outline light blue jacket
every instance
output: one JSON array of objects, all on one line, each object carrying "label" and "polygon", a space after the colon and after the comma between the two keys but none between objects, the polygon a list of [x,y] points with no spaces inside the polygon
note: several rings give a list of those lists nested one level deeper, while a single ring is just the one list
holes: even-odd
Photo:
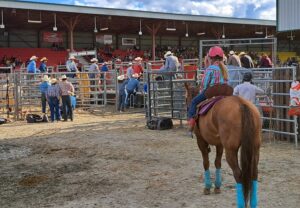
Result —
[{"label": "light blue jacket", "polygon": [[36,62],[33,60],[31,60],[27,67],[27,72],[30,73],[36,73],[37,71],[36,66]]}]

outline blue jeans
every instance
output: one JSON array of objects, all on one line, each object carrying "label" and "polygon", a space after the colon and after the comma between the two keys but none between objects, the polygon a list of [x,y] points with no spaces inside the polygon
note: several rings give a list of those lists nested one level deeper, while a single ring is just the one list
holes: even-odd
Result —
[{"label": "blue jeans", "polygon": [[45,93],[42,93],[41,96],[42,109],[42,113],[46,113],[46,104],[47,102]]},{"label": "blue jeans", "polygon": [[125,105],[125,99],[126,97],[125,92],[121,92],[120,94],[119,92],[119,96],[118,111],[122,110],[120,111],[124,111]]},{"label": "blue jeans", "polygon": [[203,101],[206,100],[205,92],[202,92],[202,93],[193,98],[188,110],[188,119],[194,118],[196,115],[196,113],[197,109],[196,109],[198,104]]},{"label": "blue jeans", "polygon": [[69,116],[72,121],[73,121],[73,110],[71,102],[71,96],[69,95],[63,95],[62,98],[62,103],[63,117],[66,122]]},{"label": "blue jeans", "polygon": [[128,107],[129,106],[129,102],[131,94],[134,94],[134,91],[130,91],[125,89],[125,106]]},{"label": "blue jeans", "polygon": [[59,106],[59,99],[56,97],[49,97],[48,99],[48,103],[50,108],[51,116],[51,121],[53,122],[55,119],[56,117],[56,120],[60,120],[61,118],[61,116]]}]

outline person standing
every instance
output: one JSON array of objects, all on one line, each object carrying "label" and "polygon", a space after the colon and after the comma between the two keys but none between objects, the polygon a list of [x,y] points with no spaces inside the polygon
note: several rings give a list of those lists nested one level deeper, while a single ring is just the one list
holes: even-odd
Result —
[{"label": "person standing", "polygon": [[254,64],[252,58],[244,52],[241,52],[239,55],[241,63],[241,66],[245,68],[254,68]]},{"label": "person standing", "polygon": [[46,114],[46,107],[47,99],[46,95],[49,87],[51,86],[49,82],[49,79],[47,75],[44,75],[43,80],[42,78],[42,82],[39,86],[39,87],[41,94],[41,100],[42,108],[42,112],[45,117]]},{"label": "person standing", "polygon": [[74,95],[74,88],[71,82],[67,81],[67,77],[66,75],[62,75],[61,80],[63,80],[59,83],[59,87],[61,91],[62,103],[63,117],[64,121],[67,121],[68,119],[68,114],[70,117],[71,121],[73,121],[73,110],[71,102],[71,95]]},{"label": "person standing", "polygon": [[133,67],[133,73],[137,73],[140,77],[141,76],[143,72],[142,61],[143,59],[141,57],[137,57],[134,59],[134,63],[132,69]]},{"label": "person standing", "polygon": [[246,72],[243,76],[243,83],[236,86],[234,89],[233,95],[240,96],[249,101],[255,104],[256,100],[256,95],[259,94],[263,94],[264,92],[264,90],[252,84],[252,75],[250,72]]},{"label": "person standing", "polygon": [[27,67],[27,73],[31,73],[36,74],[38,71],[36,67],[36,60],[39,58],[35,56],[32,56],[30,59],[30,61]]},{"label": "person standing", "polygon": [[94,92],[96,88],[97,89],[96,85],[98,85],[99,79],[100,75],[99,77],[100,72],[98,64],[98,59],[96,58],[94,58],[90,60],[92,63],[89,67],[89,75],[91,87],[92,92],[93,90]]},{"label": "person standing", "polygon": [[71,56],[66,63],[66,67],[68,72],[74,72],[71,74],[66,75],[71,78],[74,78],[76,74],[76,72],[78,72],[77,64],[75,62],[76,58],[73,56]]},{"label": "person standing", "polygon": [[123,112],[124,112],[125,106],[125,101],[126,97],[125,88],[128,83],[128,79],[127,78],[126,80],[124,75],[121,75],[117,77],[119,86],[119,96],[118,100],[119,98],[118,107],[118,111]]},{"label": "person standing", "polygon": [[129,62],[129,65],[128,63],[129,67],[127,69],[127,70],[126,74],[128,78],[132,78],[132,76],[134,73],[133,74],[132,62]]},{"label": "person standing", "polygon": [[260,63],[259,67],[262,68],[271,68],[273,64],[272,63],[272,62],[266,53],[263,53],[261,59],[260,58]]},{"label": "person standing", "polygon": [[41,62],[39,69],[41,73],[47,73],[48,69],[47,71],[47,65],[46,64],[48,60],[46,57],[44,57],[40,60]]},{"label": "person standing", "polygon": [[236,55],[234,51],[230,51],[229,54],[229,56],[227,64],[229,65],[238,66],[236,67],[241,67],[241,62],[239,56]]},{"label": "person standing", "polygon": [[46,95],[48,103],[50,108],[51,118],[51,122],[54,122],[55,120],[59,121],[61,120],[61,116],[59,106],[59,100],[61,95],[61,91],[60,88],[57,83],[57,79],[51,79],[51,87],[50,85],[48,89]]}]

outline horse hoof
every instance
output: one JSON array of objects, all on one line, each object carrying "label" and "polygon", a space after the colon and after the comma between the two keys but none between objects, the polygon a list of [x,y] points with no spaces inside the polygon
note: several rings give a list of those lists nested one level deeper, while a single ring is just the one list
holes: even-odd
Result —
[{"label": "horse hoof", "polygon": [[215,194],[220,194],[221,193],[221,189],[219,188],[215,188],[214,191]]},{"label": "horse hoof", "polygon": [[204,191],[204,195],[209,195],[210,193],[210,189],[205,188]]}]

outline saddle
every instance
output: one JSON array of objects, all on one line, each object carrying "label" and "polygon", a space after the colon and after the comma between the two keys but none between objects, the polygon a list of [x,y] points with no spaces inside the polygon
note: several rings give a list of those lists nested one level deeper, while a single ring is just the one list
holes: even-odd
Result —
[{"label": "saddle", "polygon": [[196,115],[202,116],[206,114],[216,103],[227,96],[231,96],[233,93],[233,88],[230,86],[226,84],[218,84],[208,88],[207,89],[205,92],[205,95],[207,99],[207,100],[204,101],[197,105],[198,112]]}]

